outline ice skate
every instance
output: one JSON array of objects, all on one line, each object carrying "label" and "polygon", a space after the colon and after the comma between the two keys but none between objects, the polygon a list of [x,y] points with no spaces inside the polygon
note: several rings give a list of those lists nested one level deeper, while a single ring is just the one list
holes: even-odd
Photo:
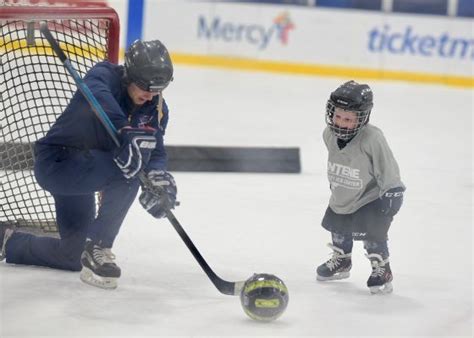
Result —
[{"label": "ice skate", "polygon": [[121,274],[121,269],[114,263],[115,256],[109,248],[104,248],[88,239],[81,257],[81,263],[83,267],[80,276],[82,281],[93,286],[105,289],[115,289],[117,286],[117,281]]},{"label": "ice skate", "polygon": [[382,294],[391,293],[393,289],[392,283],[393,277],[388,259],[384,260],[381,255],[373,253],[365,256],[371,261],[372,269],[372,273],[368,279],[367,284],[372,294]]},{"label": "ice skate", "polygon": [[321,281],[334,280],[344,279],[350,277],[350,270],[352,266],[351,259],[351,253],[345,254],[343,250],[331,244],[327,244],[333,251],[333,255],[328,261],[321,265],[317,269],[317,280]]},{"label": "ice skate", "polygon": [[4,260],[6,256],[6,246],[7,242],[11,236],[14,232],[14,231],[13,227],[8,226],[4,224],[0,223],[0,261]]}]

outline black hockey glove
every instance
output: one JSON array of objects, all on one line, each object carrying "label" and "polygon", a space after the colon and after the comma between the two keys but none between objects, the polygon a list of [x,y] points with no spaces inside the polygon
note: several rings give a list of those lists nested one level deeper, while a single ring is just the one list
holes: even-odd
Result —
[{"label": "black hockey glove", "polygon": [[144,166],[146,166],[150,158],[152,152],[156,145],[156,140],[155,136],[156,130],[152,128],[139,128],[125,127],[120,130],[119,136],[122,144],[115,150],[114,157],[114,161],[127,179],[130,179],[136,176]]},{"label": "black hockey glove", "polygon": [[405,189],[401,187],[398,187],[387,190],[382,196],[381,199],[381,211],[383,215],[390,216],[395,216],[398,212],[403,202],[403,196]]},{"label": "black hockey glove", "polygon": [[174,208],[177,204],[176,200],[177,194],[177,187],[173,177],[171,174],[165,171],[157,170],[151,170],[147,175],[148,182],[142,185],[142,192],[139,197],[139,201],[143,208],[149,212],[154,218],[162,218],[166,216],[166,212]]}]

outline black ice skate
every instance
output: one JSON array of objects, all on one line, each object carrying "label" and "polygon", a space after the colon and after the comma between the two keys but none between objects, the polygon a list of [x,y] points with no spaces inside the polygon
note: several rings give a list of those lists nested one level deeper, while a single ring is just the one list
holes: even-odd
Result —
[{"label": "black ice skate", "polygon": [[6,256],[6,246],[7,242],[11,236],[14,232],[14,231],[13,227],[10,227],[0,222],[0,261],[4,260]]},{"label": "black ice skate", "polygon": [[344,279],[350,277],[350,270],[352,266],[351,259],[351,253],[345,254],[343,250],[331,244],[327,244],[333,251],[333,255],[328,261],[321,265],[317,269],[317,280],[321,281],[334,280]]},{"label": "black ice skate", "polygon": [[117,286],[117,279],[121,276],[121,271],[114,261],[115,257],[112,253],[110,249],[101,247],[100,245],[88,239],[86,242],[84,250],[81,257],[81,263],[83,267],[80,276],[81,280],[86,283],[100,288],[109,289],[115,289]]},{"label": "black ice skate", "polygon": [[393,290],[392,282],[393,278],[388,259],[384,260],[381,255],[377,254],[370,254],[365,256],[370,259],[372,267],[372,273],[368,279],[367,284],[372,294],[380,294],[391,293]]}]

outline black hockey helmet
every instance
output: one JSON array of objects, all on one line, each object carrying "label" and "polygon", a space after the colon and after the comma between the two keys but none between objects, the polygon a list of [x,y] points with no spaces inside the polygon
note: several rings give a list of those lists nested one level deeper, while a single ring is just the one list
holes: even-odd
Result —
[{"label": "black hockey helmet", "polygon": [[167,48],[158,40],[148,41],[136,40],[127,50],[125,54],[125,78],[128,83],[133,82],[141,89],[151,92],[160,92],[167,87],[173,78],[173,66]]},{"label": "black hockey helmet", "polygon": [[[360,84],[352,80],[340,85],[336,90],[332,92],[326,106],[326,122],[338,139],[349,140],[355,136],[368,122],[373,105],[373,96],[371,88],[366,84]],[[347,111],[351,111],[357,114],[358,123],[355,129],[342,128],[336,125],[333,121],[333,118],[336,107]]]}]

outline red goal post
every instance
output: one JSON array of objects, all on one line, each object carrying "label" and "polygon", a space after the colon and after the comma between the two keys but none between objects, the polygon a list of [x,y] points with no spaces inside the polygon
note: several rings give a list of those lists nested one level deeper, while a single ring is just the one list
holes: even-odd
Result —
[{"label": "red goal post", "polygon": [[[119,17],[115,10],[109,7],[76,7],[70,6],[66,7],[52,6],[25,6],[5,6],[0,8],[0,20],[3,30],[4,22],[37,22],[46,20],[52,22],[63,21],[64,28],[68,26],[68,22],[72,20],[79,20],[92,22],[95,20],[100,23],[101,22],[108,26],[108,32],[105,37],[107,41],[105,45],[107,53],[106,59],[114,63],[118,63],[119,47],[119,38],[120,30]],[[80,29],[80,24],[76,27]],[[106,28],[103,26],[97,28]],[[3,32],[0,38],[3,38]]]},{"label": "red goal post", "polygon": [[8,5],[0,7],[0,156],[0,224],[14,224],[19,227],[36,227],[48,231],[56,231],[54,202],[51,196],[37,185],[32,171],[33,165],[33,143],[47,132],[50,126],[62,112],[77,89],[75,83],[39,31],[39,23],[47,20],[49,28],[77,71],[82,77],[96,63],[105,60],[117,63],[119,51],[119,34],[120,28],[118,14],[110,7],[100,7]]}]

